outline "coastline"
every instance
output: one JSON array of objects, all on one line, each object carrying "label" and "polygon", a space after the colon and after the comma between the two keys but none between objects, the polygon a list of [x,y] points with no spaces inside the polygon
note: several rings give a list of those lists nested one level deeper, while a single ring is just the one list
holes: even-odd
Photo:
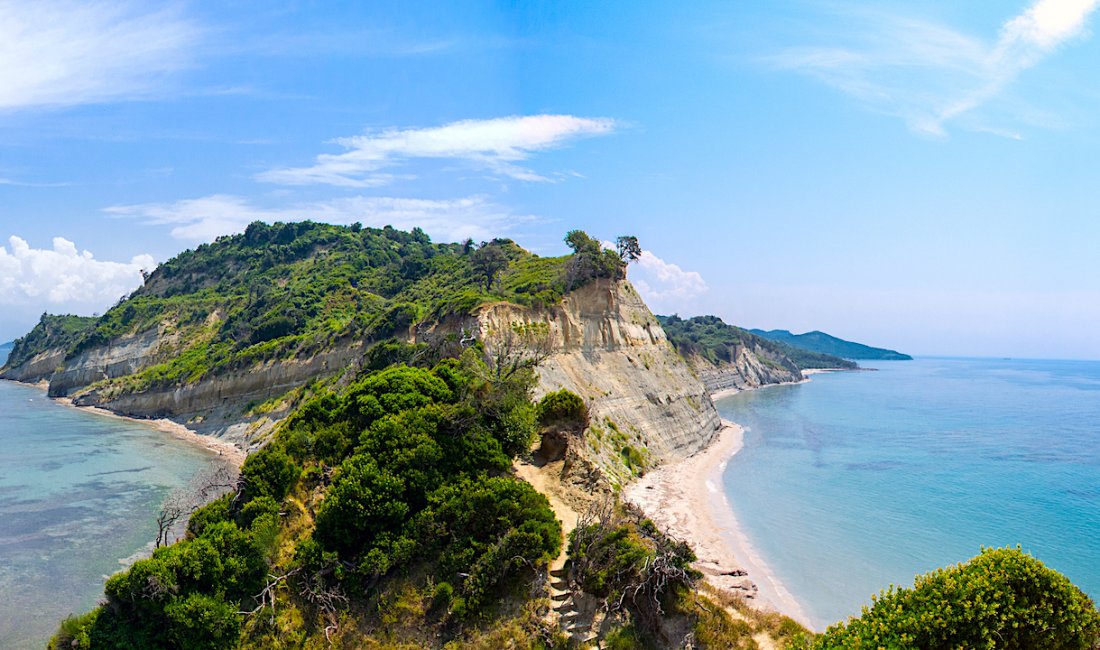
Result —
[{"label": "coastline", "polygon": [[738,522],[720,486],[727,461],[743,448],[744,429],[738,424],[723,419],[723,427],[707,447],[689,458],[657,468],[632,483],[624,492],[625,497],[668,533],[691,544],[699,558],[695,565],[711,584],[725,591],[743,595],[755,607],[779,612],[812,629],[809,618],[798,602],[782,584],[756,550]]},{"label": "coastline", "polygon": [[[68,407],[106,417],[124,420],[146,426],[162,433],[166,433],[191,444],[202,448],[217,455],[221,461],[238,472],[248,454],[234,444],[195,432],[183,425],[166,418],[153,420],[125,416],[100,407],[75,405],[72,399],[65,397],[54,397],[49,398]],[[36,383],[22,382],[14,382],[48,391],[49,383],[45,380]],[[6,379],[2,381],[14,381]]]},{"label": "coastline", "polygon": [[[729,460],[744,447],[744,427],[722,418],[722,427],[707,447],[688,458],[661,466],[639,478],[625,489],[624,496],[669,534],[692,545],[698,557],[695,565],[712,585],[725,591],[745,596],[754,607],[778,612],[814,631],[814,626],[802,606],[780,581],[754,546],[737,519],[722,488],[722,476]],[[727,389],[711,394],[712,401],[741,391],[737,389]],[[807,375],[833,371],[828,369],[802,371]],[[809,377],[797,382],[785,382],[775,385],[793,385],[810,381]]]}]

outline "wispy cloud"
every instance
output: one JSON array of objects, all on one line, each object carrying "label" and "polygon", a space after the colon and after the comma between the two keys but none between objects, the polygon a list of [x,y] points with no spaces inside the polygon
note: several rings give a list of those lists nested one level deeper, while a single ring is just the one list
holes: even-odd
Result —
[{"label": "wispy cloud", "polygon": [[0,111],[47,106],[66,106],[147,97],[158,93],[166,76],[187,66],[200,39],[201,29],[175,9],[150,10],[140,3],[83,2],[71,0],[43,0],[32,2],[0,0]]},{"label": "wispy cloud", "polygon": [[359,196],[270,208],[258,206],[244,197],[220,194],[168,203],[111,206],[104,211],[114,216],[135,218],[145,223],[172,226],[171,235],[179,239],[193,241],[210,241],[219,236],[243,231],[248,224],[258,220],[268,222],[310,220],[345,225],[358,222],[364,225],[378,227],[389,225],[402,229],[421,228],[438,241],[461,241],[468,237],[483,240],[511,230],[519,224],[534,221],[536,217],[517,214],[480,195],[448,200]]},{"label": "wispy cloud", "polygon": [[[858,99],[872,109],[902,117],[914,131],[935,136],[946,136],[946,125],[970,115],[993,101],[1002,100],[1007,89],[1024,71],[1040,63],[1066,43],[1085,34],[1087,22],[1100,0],[1039,0],[1001,25],[997,39],[991,42],[941,24],[863,9],[853,10],[845,19],[856,27],[840,37],[841,44],[789,48],[768,59],[774,66],[803,72]],[[967,128],[1018,138],[1015,131],[971,120]]]},{"label": "wispy cloud", "polygon": [[54,238],[50,249],[33,249],[27,241],[17,236],[10,236],[8,247],[0,246],[0,305],[31,306],[40,309],[44,304],[60,311],[87,312],[106,309],[121,296],[142,284],[141,270],[152,270],[157,265],[150,255],[135,256],[128,263],[96,260],[91,252],[78,250],[73,242],[61,237]]},{"label": "wispy cloud", "polygon": [[45,188],[65,187],[70,185],[70,183],[62,182],[49,182],[43,183],[22,181],[4,177],[0,177],[0,186],[6,185],[7,186],[22,187]]},{"label": "wispy cloud", "polygon": [[287,185],[312,185],[319,184],[358,188],[384,185],[394,181],[395,175],[381,171],[411,159],[447,159],[464,161],[487,170],[496,175],[524,181],[549,181],[546,177],[518,164],[538,152],[559,147],[573,139],[610,133],[617,127],[614,120],[603,118],[585,118],[568,115],[544,115],[506,117],[483,120],[464,120],[437,127],[410,129],[393,129],[338,139],[334,142],[347,150],[342,153],[318,155],[312,166],[270,170],[258,175],[256,180]]}]

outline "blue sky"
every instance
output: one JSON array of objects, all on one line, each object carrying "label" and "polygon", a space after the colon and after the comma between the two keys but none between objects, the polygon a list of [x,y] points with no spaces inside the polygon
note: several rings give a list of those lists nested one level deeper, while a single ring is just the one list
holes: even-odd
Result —
[{"label": "blue sky", "polygon": [[139,282],[139,270],[255,220],[299,219],[425,228],[436,240],[506,236],[543,255],[564,253],[563,234],[576,227],[604,239],[637,234],[648,255],[629,272],[656,312],[715,313],[746,327],[811,329],[920,354],[1100,358],[1100,279],[1096,251],[1100,235],[1100,49],[1094,36],[1096,0],[977,3],[937,2],[538,3],[184,2],[153,10],[142,3],[0,2],[0,229],[0,341],[25,333],[42,311],[100,312]]}]

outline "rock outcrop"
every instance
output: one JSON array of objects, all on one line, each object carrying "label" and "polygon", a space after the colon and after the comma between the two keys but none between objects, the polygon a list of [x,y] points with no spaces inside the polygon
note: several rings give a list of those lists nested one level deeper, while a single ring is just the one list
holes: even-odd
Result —
[{"label": "rock outcrop", "polygon": [[503,303],[483,307],[476,315],[482,338],[491,346],[510,330],[527,327],[546,328],[551,354],[538,366],[539,394],[565,388],[581,396],[589,406],[590,426],[585,435],[586,456],[604,471],[612,483],[624,483],[634,474],[663,461],[690,456],[707,445],[720,427],[720,419],[709,397],[708,390],[669,343],[661,326],[629,282],[599,280],[568,294],[559,305],[541,309],[531,309]]},{"label": "rock outcrop", "polygon": [[745,390],[767,385],[801,381],[803,376],[799,368],[789,359],[760,346],[736,345],[731,351],[732,362],[723,361],[715,364],[706,359],[696,356],[689,360],[692,368],[703,382],[710,394],[727,390]]},{"label": "rock outcrop", "polygon": [[58,369],[63,368],[65,363],[65,353],[64,349],[50,348],[37,353],[24,363],[14,367],[5,367],[0,374],[0,379],[5,379],[28,383],[36,383],[49,380]]}]

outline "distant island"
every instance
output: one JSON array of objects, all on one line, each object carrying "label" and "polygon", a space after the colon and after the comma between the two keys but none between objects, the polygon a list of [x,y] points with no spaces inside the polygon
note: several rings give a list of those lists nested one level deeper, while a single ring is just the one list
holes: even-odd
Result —
[{"label": "distant island", "polygon": [[910,355],[887,349],[874,347],[841,339],[820,331],[813,331],[802,334],[794,334],[787,330],[780,329],[767,331],[759,329],[750,329],[749,332],[763,338],[787,344],[794,347],[813,352],[840,357],[847,359],[866,360],[913,360]]},{"label": "distant island", "polygon": [[0,365],[6,363],[8,356],[9,356],[14,345],[14,342],[9,342],[0,344]]}]

